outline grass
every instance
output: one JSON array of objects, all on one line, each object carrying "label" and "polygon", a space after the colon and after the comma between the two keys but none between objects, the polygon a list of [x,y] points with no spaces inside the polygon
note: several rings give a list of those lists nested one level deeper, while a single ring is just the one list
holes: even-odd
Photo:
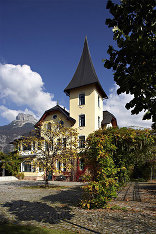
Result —
[{"label": "grass", "polygon": [[24,225],[8,224],[1,224],[0,227],[0,234],[29,234],[27,233],[32,234],[72,234],[76,232],[72,232],[67,230],[61,230],[46,228],[42,227],[38,227],[31,225]]}]

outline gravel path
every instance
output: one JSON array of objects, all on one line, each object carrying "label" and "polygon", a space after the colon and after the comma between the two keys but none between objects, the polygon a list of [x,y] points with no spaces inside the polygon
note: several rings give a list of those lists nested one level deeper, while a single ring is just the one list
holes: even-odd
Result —
[{"label": "gravel path", "polygon": [[33,224],[37,226],[42,226],[53,227],[59,229],[67,229],[71,230],[75,233],[144,233],[156,233],[156,211],[155,207],[156,201],[156,183],[130,183],[118,193],[118,197],[108,205],[113,208],[108,209],[86,210],[79,208],[77,204],[80,200],[82,192],[81,187],[82,184],[78,183],[51,182],[51,184],[62,186],[66,186],[56,189],[52,188],[48,189],[40,188],[29,188],[30,186],[43,185],[43,182],[25,181],[19,181],[15,182],[0,182],[0,222],[2,223],[10,221],[14,223],[27,224]]}]

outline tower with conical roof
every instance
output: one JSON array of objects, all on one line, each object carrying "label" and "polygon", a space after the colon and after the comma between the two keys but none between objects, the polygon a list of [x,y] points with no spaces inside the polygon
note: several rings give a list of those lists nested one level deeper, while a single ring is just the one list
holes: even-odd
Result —
[{"label": "tower with conical roof", "polygon": [[90,133],[96,130],[101,127],[101,122],[103,119],[103,99],[108,97],[107,96],[102,87],[96,74],[91,58],[88,46],[87,38],[85,38],[84,46],[83,50],[78,66],[74,75],[70,82],[64,90],[64,91],[70,98],[70,116],[76,120],[74,127],[78,128],[79,136],[82,139],[86,138]]}]

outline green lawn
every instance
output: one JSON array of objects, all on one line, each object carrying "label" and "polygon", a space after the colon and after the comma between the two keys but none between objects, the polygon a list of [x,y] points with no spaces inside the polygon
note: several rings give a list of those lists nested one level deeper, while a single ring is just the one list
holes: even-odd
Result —
[{"label": "green lawn", "polygon": [[37,227],[30,225],[23,225],[7,224],[0,224],[0,234],[29,234],[27,233],[32,234],[72,234],[77,232],[73,232],[66,230],[60,230],[45,228],[41,227]]}]

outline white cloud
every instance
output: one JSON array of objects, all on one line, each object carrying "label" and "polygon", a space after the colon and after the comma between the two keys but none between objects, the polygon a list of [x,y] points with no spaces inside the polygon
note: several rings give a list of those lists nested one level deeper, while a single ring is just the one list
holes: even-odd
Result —
[{"label": "white cloud", "polygon": [[23,110],[15,110],[9,109],[5,106],[1,105],[0,108],[1,115],[4,119],[5,118],[10,122],[16,119],[16,116],[20,113],[30,114],[34,116],[34,118],[38,119],[36,118],[38,117],[34,115],[34,113],[26,108],[23,112]]},{"label": "white cloud", "polygon": [[11,110],[6,107],[2,105],[1,104],[0,109],[1,115],[2,117],[8,119],[6,120],[11,121],[15,120],[15,119],[19,112],[15,110]]},{"label": "white cloud", "polygon": [[108,100],[105,100],[104,105],[104,110],[106,110],[110,112],[117,118],[117,122],[119,127],[127,127],[134,126],[146,128],[150,128],[152,123],[152,121],[150,120],[142,120],[143,114],[144,116],[144,111],[141,112],[137,115],[131,115],[131,111],[126,109],[125,106],[131,99],[132,101],[133,96],[129,94],[124,93],[119,95],[117,93],[118,86],[117,85],[113,85],[115,86],[110,90],[110,94],[109,95]]},{"label": "white cloud", "polygon": [[[24,112],[28,109],[28,113],[30,110],[38,116],[41,116],[45,110],[46,110],[53,107],[56,103],[56,102],[52,100],[54,96],[51,94],[43,90],[44,86],[44,84],[41,77],[38,73],[31,70],[30,66],[26,65],[0,64],[0,100],[1,100],[3,104],[7,103],[8,101],[18,106],[26,106],[27,108]],[[15,116],[17,112],[20,113],[18,112],[20,111],[7,109],[7,106],[5,110],[4,111],[4,106],[1,106],[1,114],[2,116],[8,118],[6,119],[13,118],[10,116]],[[6,113],[9,113],[10,117],[8,117]]]}]

